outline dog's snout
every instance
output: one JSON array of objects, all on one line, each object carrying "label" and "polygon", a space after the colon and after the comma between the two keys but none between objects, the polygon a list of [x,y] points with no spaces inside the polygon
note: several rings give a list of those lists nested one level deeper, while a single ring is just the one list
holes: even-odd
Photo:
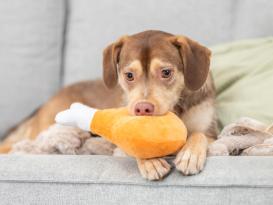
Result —
[{"label": "dog's snout", "polygon": [[135,115],[153,115],[154,113],[154,105],[148,102],[140,102],[135,105],[135,110],[134,108]]}]

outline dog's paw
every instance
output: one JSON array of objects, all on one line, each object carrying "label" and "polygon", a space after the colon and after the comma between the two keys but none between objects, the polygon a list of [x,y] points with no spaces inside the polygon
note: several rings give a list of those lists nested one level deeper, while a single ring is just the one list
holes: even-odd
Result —
[{"label": "dog's paw", "polygon": [[218,143],[217,142],[210,144],[208,148],[208,155],[211,156],[228,156],[229,154],[229,153],[228,149],[226,145],[222,143]]},{"label": "dog's paw", "polygon": [[149,180],[158,180],[162,179],[170,172],[171,168],[167,161],[161,158],[154,158],[156,159],[138,160],[137,161],[138,165],[141,175],[145,178]]},{"label": "dog's paw", "polygon": [[178,169],[182,174],[187,175],[192,175],[197,174],[201,171],[203,170],[205,164],[206,158],[206,154],[201,152],[200,153],[196,153],[189,149],[185,150],[183,150],[180,152],[179,153],[174,161],[177,171]]},{"label": "dog's paw", "polygon": [[197,133],[197,134],[192,135],[185,145],[184,146],[177,155],[175,160],[174,161],[177,170],[179,170],[182,174],[187,175],[192,175],[197,174],[201,171],[203,170],[206,161],[207,145],[207,141],[206,137],[202,134]]}]

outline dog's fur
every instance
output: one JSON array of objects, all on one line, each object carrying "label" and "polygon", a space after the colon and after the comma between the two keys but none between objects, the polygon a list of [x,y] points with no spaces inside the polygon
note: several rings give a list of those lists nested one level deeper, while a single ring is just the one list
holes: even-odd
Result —
[{"label": "dog's fur", "polygon": [[[148,102],[154,106],[154,115],[161,115],[169,111],[173,111],[183,120],[187,127],[189,132],[187,143],[178,153],[174,162],[177,169],[186,175],[196,174],[202,170],[205,164],[208,142],[208,138],[215,138],[217,134],[217,127],[214,106],[214,98],[215,96],[212,78],[209,72],[210,56],[210,50],[189,38],[182,36],[177,36],[167,33],[159,31],[146,31],[130,36],[125,36],[110,45],[104,50],[103,57],[103,79],[105,84],[108,88],[105,87],[102,81],[93,81],[83,82],[67,87],[62,90],[48,102],[38,110],[36,114],[17,127],[6,139],[0,147],[0,152],[7,152],[14,143],[26,137],[33,139],[43,130],[47,128],[54,123],[54,117],[57,112],[68,108],[70,104],[77,101],[96,108],[103,108],[116,107],[127,105],[130,113],[134,115],[136,104],[140,102]],[[150,180],[157,180],[163,178],[170,170],[170,166],[166,160],[161,158],[147,160],[137,159],[138,164],[141,174],[146,178]],[[170,75],[163,76],[162,72],[167,69]],[[133,75],[132,79],[128,79],[128,73]]]}]

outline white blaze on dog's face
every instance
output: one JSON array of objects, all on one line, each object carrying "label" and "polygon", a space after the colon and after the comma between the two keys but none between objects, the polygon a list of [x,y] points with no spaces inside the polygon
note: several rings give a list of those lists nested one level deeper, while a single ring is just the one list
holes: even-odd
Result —
[{"label": "white blaze on dog's face", "polygon": [[135,60],[130,63],[119,71],[119,83],[125,92],[127,101],[127,105],[129,110],[131,114],[135,114],[136,110],[137,104],[144,102],[151,103],[154,107],[153,115],[161,115],[173,109],[176,103],[178,102],[181,90],[184,88],[184,84],[183,75],[181,71],[179,71],[177,67],[169,62],[161,61],[158,57],[157,58],[151,59],[150,68],[146,70],[149,72],[144,72],[143,66],[139,60]]}]

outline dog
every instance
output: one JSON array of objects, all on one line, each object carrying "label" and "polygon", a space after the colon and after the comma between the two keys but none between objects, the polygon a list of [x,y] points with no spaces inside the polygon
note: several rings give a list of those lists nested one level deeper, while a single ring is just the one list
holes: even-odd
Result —
[{"label": "dog", "polygon": [[[215,90],[212,77],[209,69],[211,53],[209,49],[193,40],[184,36],[175,35],[160,31],[150,30],[128,36],[124,36],[115,42],[106,47],[103,53],[103,80],[87,81],[78,83],[64,88],[45,104],[32,116],[12,130],[0,147],[0,152],[8,152],[13,144],[25,138],[34,139],[43,130],[47,129],[50,125],[54,124],[54,117],[58,112],[68,108],[72,102],[80,102],[89,106],[102,109],[115,107],[126,106],[132,115],[162,115],[169,111],[172,111],[183,120],[188,130],[188,138],[186,144],[176,155],[174,162],[176,169],[180,171],[183,175],[193,175],[198,173],[203,170],[205,163],[208,143],[216,138],[218,130],[217,127],[217,119],[215,111]],[[170,172],[171,166],[164,158],[155,158],[153,159],[136,159],[141,175],[145,178],[151,180],[160,180]]]}]

